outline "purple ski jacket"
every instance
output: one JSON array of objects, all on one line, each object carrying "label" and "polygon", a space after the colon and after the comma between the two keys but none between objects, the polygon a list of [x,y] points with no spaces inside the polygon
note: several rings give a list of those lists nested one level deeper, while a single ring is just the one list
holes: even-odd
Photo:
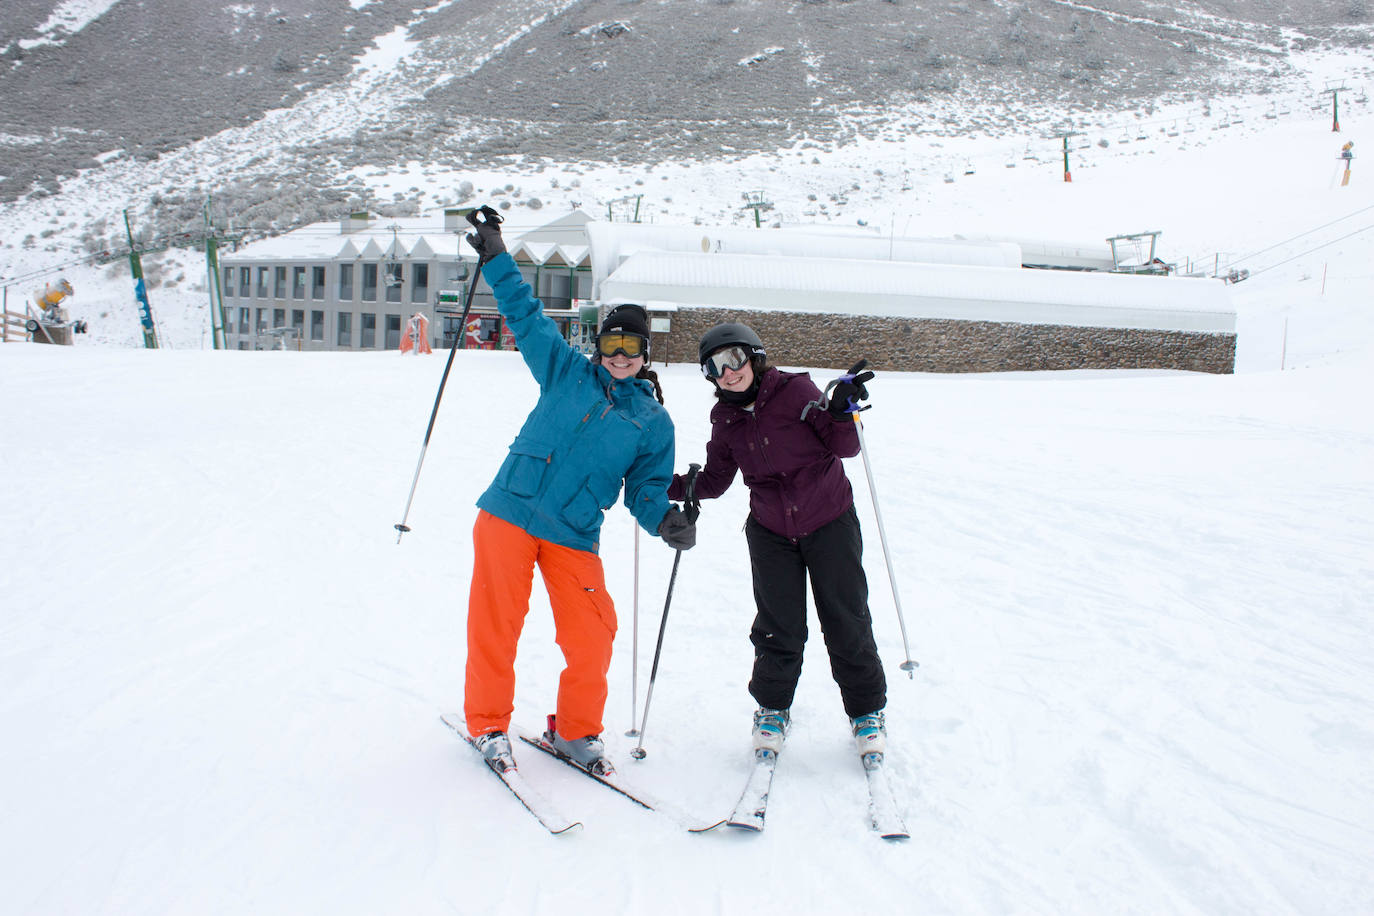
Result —
[{"label": "purple ski jacket", "polygon": [[[821,408],[813,408],[801,419],[807,404],[820,398],[820,392],[807,373],[789,373],[771,367],[763,373],[752,411],[718,401],[711,411],[712,434],[706,449],[706,463],[696,479],[695,494],[700,499],[716,498],[731,486],[738,470],[750,491],[750,511],[755,520],[767,529],[788,538],[800,539],[839,517],[853,504],[853,493],[840,459],[860,453],[858,433],[852,420],[837,421]],[[679,500],[685,498],[685,475],[678,474],[667,492],[670,499]]]}]

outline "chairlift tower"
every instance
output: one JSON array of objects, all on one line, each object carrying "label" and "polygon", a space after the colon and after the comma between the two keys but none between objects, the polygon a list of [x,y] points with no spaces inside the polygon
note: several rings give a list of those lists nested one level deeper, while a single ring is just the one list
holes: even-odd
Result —
[{"label": "chairlift tower", "polygon": [[767,200],[763,190],[746,192],[742,195],[745,202],[742,209],[753,210],[756,228],[761,227],[761,211],[773,208],[773,203]]},{"label": "chairlift tower", "polygon": [[1332,132],[1340,132],[1338,108],[1338,96],[1341,91],[1349,91],[1348,87],[1343,84],[1339,86],[1334,86],[1328,83],[1327,87],[1323,90],[1323,94],[1332,94]]},{"label": "chairlift tower", "polygon": [[129,213],[126,208],[123,213],[129,245],[129,261],[134,284],[135,297],[139,308],[139,314],[145,348],[150,349],[158,349],[156,328],[147,293],[146,283],[141,265],[140,250],[133,237]]},{"label": "chairlift tower", "polygon": [[635,223],[640,223],[640,210],[643,194],[639,195],[630,195],[609,201],[607,204],[607,217],[608,221],[614,221],[614,210],[617,205],[627,205],[633,200],[634,206],[632,218],[628,221]]},{"label": "chairlift tower", "polygon": [[220,232],[213,224],[211,213],[211,199],[207,196],[203,209],[204,221],[204,237],[212,330],[212,345],[214,349],[228,348],[227,336],[230,326],[230,319],[224,304],[221,274],[218,258],[218,247],[221,240],[237,241],[242,236]]},{"label": "chairlift tower", "polygon": [[1079,132],[1068,131],[1063,133],[1054,135],[1054,138],[1061,139],[1063,151],[1064,182],[1072,182],[1069,157],[1069,138],[1076,136],[1080,136]]}]

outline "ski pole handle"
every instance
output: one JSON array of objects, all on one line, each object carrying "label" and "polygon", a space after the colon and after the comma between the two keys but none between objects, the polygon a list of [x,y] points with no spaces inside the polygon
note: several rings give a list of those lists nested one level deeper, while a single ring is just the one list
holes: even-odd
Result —
[{"label": "ski pole handle", "polygon": [[700,514],[700,500],[695,497],[695,487],[696,479],[701,469],[701,465],[697,463],[690,463],[685,486],[684,507],[684,512],[689,522],[695,523]]}]

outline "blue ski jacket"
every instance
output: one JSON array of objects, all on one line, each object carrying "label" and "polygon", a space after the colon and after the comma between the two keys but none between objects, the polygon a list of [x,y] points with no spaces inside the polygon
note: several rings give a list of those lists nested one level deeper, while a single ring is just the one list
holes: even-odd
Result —
[{"label": "blue ski jacket", "polygon": [[642,527],[654,534],[670,507],[666,494],[674,463],[675,433],[669,414],[656,399],[650,381],[632,378],[616,381],[604,368],[569,346],[522,278],[511,255],[502,252],[484,265],[481,272],[495,294],[498,308],[513,333],[521,355],[540,387],[540,397],[513,443],[494,481],[476,502],[480,508],[542,539],[571,548],[597,552],[604,510],[613,506],[624,485],[624,503]]}]

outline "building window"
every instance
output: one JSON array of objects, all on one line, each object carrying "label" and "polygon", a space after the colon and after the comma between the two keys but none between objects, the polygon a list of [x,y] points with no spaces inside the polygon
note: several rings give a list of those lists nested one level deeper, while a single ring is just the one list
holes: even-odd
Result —
[{"label": "building window", "polygon": [[391,262],[386,265],[385,272],[386,293],[385,298],[387,302],[400,302],[403,280],[403,268],[401,264],[396,262]]},{"label": "building window", "polygon": [[273,309],[273,329],[286,327],[285,316],[285,309]]},{"label": "building window", "polygon": [[351,301],[353,298],[353,264],[342,264],[338,266],[338,299],[342,301]]},{"label": "building window", "polygon": [[267,310],[264,308],[258,308],[256,311],[257,322],[256,323],[256,331],[263,334],[268,328],[266,314]]},{"label": "building window", "polygon": [[339,313],[337,317],[337,326],[336,345],[342,347],[352,347],[352,342],[351,321],[352,313]]},{"label": "building window", "polygon": [[239,324],[238,333],[241,335],[246,335],[250,333],[250,321],[251,309],[246,307],[240,307],[239,312]]},{"label": "building window", "polygon": [[223,284],[224,286],[223,293],[231,296],[235,295],[234,290],[233,278],[234,274],[233,269],[227,267],[223,269]]},{"label": "building window", "polygon": [[324,338],[324,312],[321,310],[312,310],[311,316],[310,340],[317,341],[323,342]]},{"label": "building window", "polygon": [[281,299],[286,298],[286,268],[282,266],[275,267],[274,282],[274,298]]},{"label": "building window", "polygon": [[312,269],[312,299],[319,300],[325,298],[326,272],[326,268],[322,266],[314,266]]},{"label": "building window", "polygon": [[399,348],[400,344],[401,324],[401,316],[398,314],[387,314],[385,317],[385,349],[392,350]]},{"label": "building window", "polygon": [[363,301],[375,302],[377,298],[378,265],[370,263],[361,264],[362,270],[362,284],[361,297]]},{"label": "building window", "polygon": [[297,339],[299,340],[303,335],[305,322],[304,315],[304,310],[296,309],[292,309],[292,328],[298,329]]},{"label": "building window", "polygon": [[243,266],[240,270],[240,287],[246,295],[251,288],[251,268]]},{"label": "building window", "polygon": [[428,264],[414,264],[412,268],[412,280],[411,303],[423,303],[428,301]]},{"label": "building window", "polygon": [[256,294],[257,298],[268,298],[268,283],[269,269],[261,266],[258,270],[258,278]]},{"label": "building window", "polygon": [[547,306],[551,308],[571,308],[571,276],[558,272],[553,272],[546,275],[548,279],[548,288],[545,301]]},{"label": "building window", "polygon": [[361,316],[360,335],[361,333],[360,348],[374,348],[376,344],[376,315],[372,313],[363,313]]},{"label": "building window", "polygon": [[306,268],[303,266],[294,266],[292,269],[292,298],[297,299],[305,299],[306,275]]}]

